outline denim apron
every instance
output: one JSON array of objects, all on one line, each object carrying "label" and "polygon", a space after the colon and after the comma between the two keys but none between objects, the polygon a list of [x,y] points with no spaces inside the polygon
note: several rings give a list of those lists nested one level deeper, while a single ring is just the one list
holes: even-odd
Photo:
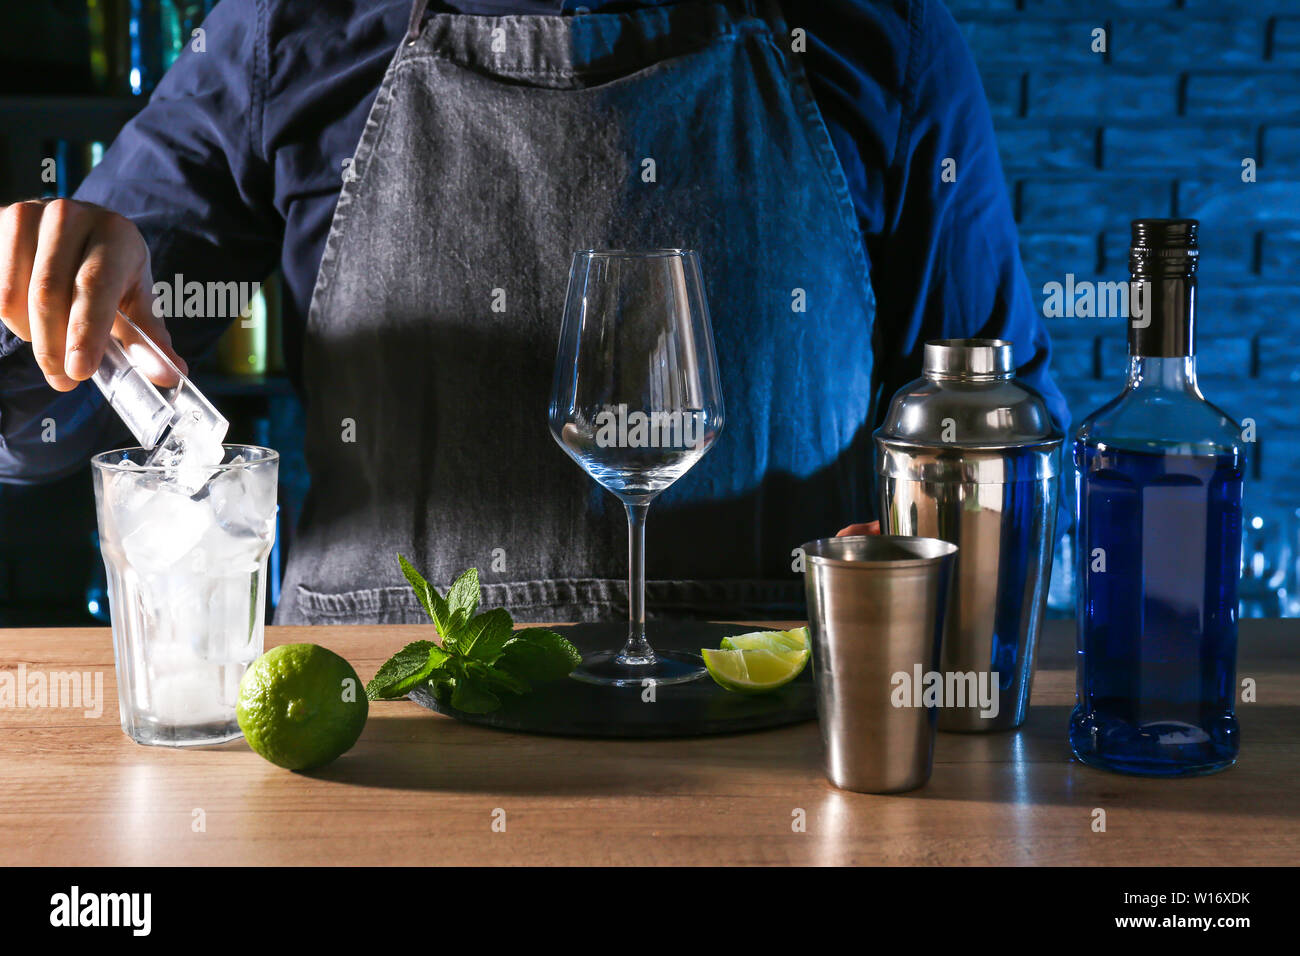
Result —
[{"label": "denim apron", "polygon": [[503,606],[525,622],[616,619],[627,611],[625,510],[564,455],[547,430],[548,403],[570,259],[574,249],[688,247],[700,252],[728,419],[715,447],[650,507],[647,534],[648,616],[793,617],[802,615],[802,583],[794,548],[871,514],[872,336],[874,305],[865,253],[843,171],[775,5],[687,3],[616,14],[485,17],[425,13],[426,0],[417,0],[407,35],[386,73],[341,191],[309,309],[303,359],[311,488],[287,571],[277,623],[408,623],[426,620],[396,565],[401,552],[440,589],[467,566],[479,568],[486,606]]}]

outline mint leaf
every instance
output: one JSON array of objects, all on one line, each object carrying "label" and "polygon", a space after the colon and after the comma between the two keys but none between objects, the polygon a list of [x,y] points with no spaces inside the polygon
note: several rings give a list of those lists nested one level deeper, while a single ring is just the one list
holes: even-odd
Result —
[{"label": "mint leaf", "polygon": [[445,668],[434,674],[428,682],[428,686],[437,700],[443,703],[449,703],[455,684],[455,679],[448,674]]},{"label": "mint leaf", "polygon": [[488,664],[495,663],[507,642],[511,640],[513,633],[513,620],[506,610],[497,608],[475,616],[455,634],[455,652],[462,657]]},{"label": "mint leaf", "polygon": [[412,587],[417,598],[430,617],[434,617],[434,612],[430,598],[433,592],[429,584],[423,577],[409,562],[403,555],[399,554],[398,561],[403,574]]},{"label": "mint leaf", "polygon": [[556,680],[569,674],[581,661],[581,655],[572,644],[556,632],[539,627],[514,633],[512,616],[502,607],[476,614],[482,598],[477,568],[470,568],[455,579],[444,599],[402,555],[398,555],[399,565],[422,607],[433,621],[442,639],[442,647],[430,641],[414,642],[387,660],[366,688],[369,699],[398,698],[425,683],[439,701],[467,713],[487,713],[502,706],[498,693],[525,694],[531,690],[530,682]]},{"label": "mint leaf", "polygon": [[462,625],[472,619],[480,603],[480,588],[477,568],[470,568],[461,574],[450,587],[447,596],[447,603],[454,627]]},{"label": "mint leaf", "polygon": [[386,661],[366,687],[367,698],[372,700],[400,698],[425,681],[448,661],[449,655],[431,641],[420,641],[409,644]]},{"label": "mint leaf", "polygon": [[500,668],[478,662],[467,662],[466,667],[469,674],[476,680],[489,689],[495,692],[502,690],[519,695],[527,694],[532,689],[527,681],[512,674]]},{"label": "mint leaf", "polygon": [[500,708],[500,700],[496,695],[476,681],[462,675],[455,679],[450,702],[453,707],[467,713],[487,713]]},{"label": "mint leaf", "polygon": [[399,566],[426,612],[433,621],[440,635],[445,641],[453,623],[447,603],[437,592],[409,562],[405,557],[399,554]]},{"label": "mint leaf", "polygon": [[519,631],[506,643],[496,664],[497,669],[504,670],[521,679],[540,682],[557,680],[566,676],[581,663],[581,654],[573,644],[556,632],[542,628],[532,628]]}]

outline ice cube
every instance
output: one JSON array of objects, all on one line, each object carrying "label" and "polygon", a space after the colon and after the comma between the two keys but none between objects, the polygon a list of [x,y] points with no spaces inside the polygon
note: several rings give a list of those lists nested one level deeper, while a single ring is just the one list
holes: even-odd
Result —
[{"label": "ice cube", "polygon": [[198,494],[225,456],[222,442],[226,430],[225,419],[212,420],[203,416],[197,410],[190,414],[179,417],[164,439],[149,456],[148,463],[164,467],[164,479],[191,496]]},{"label": "ice cube", "polygon": [[252,593],[253,574],[257,572],[257,563],[255,559],[244,573],[225,575],[209,581],[200,627],[195,629],[192,645],[195,654],[203,660],[215,663],[247,665],[257,656],[254,638],[256,630],[263,618],[262,595]]},{"label": "ice cube", "polygon": [[164,485],[135,510],[134,516],[140,519],[122,539],[122,546],[128,561],[137,569],[148,572],[165,572],[184,556],[193,549],[214,522],[213,511],[204,502],[195,500]]},{"label": "ice cube", "polygon": [[249,532],[233,533],[225,531],[219,524],[213,524],[191,553],[182,560],[191,573],[211,578],[240,574],[249,575],[257,569],[258,564],[268,549],[269,539]]},{"label": "ice cube", "polygon": [[266,534],[267,510],[259,499],[259,482],[249,470],[242,468],[225,469],[216,475],[207,486],[207,499],[213,508],[216,522],[224,532],[237,536],[262,536]]},{"label": "ice cube", "polygon": [[126,471],[109,473],[104,480],[105,511],[109,520],[108,537],[120,542],[140,525],[147,517],[151,501],[160,489],[159,475],[143,471],[135,463],[122,462],[123,467],[129,467]]},{"label": "ice cube", "polygon": [[207,665],[196,665],[191,656],[186,663],[164,668],[153,667],[149,683],[151,719],[164,726],[183,727],[230,721],[242,668]]}]

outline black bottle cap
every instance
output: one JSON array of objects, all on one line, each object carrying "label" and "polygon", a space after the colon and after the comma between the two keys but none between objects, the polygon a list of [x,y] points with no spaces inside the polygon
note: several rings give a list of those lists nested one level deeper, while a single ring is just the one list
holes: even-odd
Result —
[{"label": "black bottle cap", "polygon": [[1194,355],[1194,312],[1199,254],[1198,243],[1199,222],[1192,219],[1160,219],[1134,219],[1131,224],[1130,267],[1130,316],[1128,330],[1129,351],[1132,356],[1157,357],[1178,357]]},{"label": "black bottle cap", "polygon": [[1171,278],[1190,277],[1196,273],[1199,255],[1198,242],[1199,221],[1192,219],[1162,219],[1139,219],[1131,221],[1130,270],[1133,278]]}]

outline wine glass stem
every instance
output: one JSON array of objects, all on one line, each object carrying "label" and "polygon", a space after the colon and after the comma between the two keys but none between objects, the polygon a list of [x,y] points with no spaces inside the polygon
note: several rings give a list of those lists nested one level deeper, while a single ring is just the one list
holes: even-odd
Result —
[{"label": "wine glass stem", "polygon": [[629,576],[629,636],[622,653],[625,662],[631,664],[647,664],[655,662],[655,655],[645,636],[645,526],[649,503],[625,502],[628,519]]}]

